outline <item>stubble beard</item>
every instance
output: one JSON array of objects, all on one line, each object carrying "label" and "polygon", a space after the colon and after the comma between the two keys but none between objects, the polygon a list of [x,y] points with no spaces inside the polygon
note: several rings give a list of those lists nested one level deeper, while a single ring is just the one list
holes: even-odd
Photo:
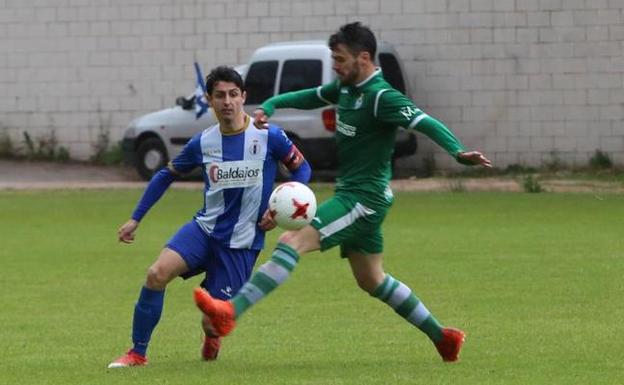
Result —
[{"label": "stubble beard", "polygon": [[353,67],[348,73],[345,77],[341,78],[341,82],[345,85],[347,85],[351,86],[355,85],[360,74],[360,72],[357,66],[353,66]]}]

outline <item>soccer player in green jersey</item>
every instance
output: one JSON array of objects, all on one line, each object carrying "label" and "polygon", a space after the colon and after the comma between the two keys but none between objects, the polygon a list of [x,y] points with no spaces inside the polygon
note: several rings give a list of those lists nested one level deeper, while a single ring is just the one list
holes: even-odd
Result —
[{"label": "soccer player in green jersey", "polygon": [[196,304],[210,319],[216,333],[223,336],[231,332],[238,317],[287,279],[297,264],[300,256],[314,250],[326,250],[340,244],[342,258],[348,259],[354,276],[360,288],[387,304],[404,319],[421,330],[430,338],[444,361],[456,361],[465,335],[461,330],[442,326],[409,287],[384,271],[382,264],[383,240],[381,225],[393,201],[393,195],[389,185],[391,177],[391,161],[397,126],[417,130],[428,136],[462,164],[491,167],[491,162],[481,153],[476,151],[466,152],[459,141],[442,123],[420,110],[405,96],[390,86],[375,65],[376,39],[370,29],[357,22],[344,25],[329,40],[337,80],[317,88],[283,94],[269,99],[254,113],[256,124],[265,124],[276,108],[313,109],[328,105],[337,106],[337,123],[336,136],[339,164],[339,172],[333,197],[321,204],[311,224],[297,231],[289,231],[282,234],[270,260],[261,266],[235,297],[228,301],[215,300],[203,289],[196,289],[194,293]]}]

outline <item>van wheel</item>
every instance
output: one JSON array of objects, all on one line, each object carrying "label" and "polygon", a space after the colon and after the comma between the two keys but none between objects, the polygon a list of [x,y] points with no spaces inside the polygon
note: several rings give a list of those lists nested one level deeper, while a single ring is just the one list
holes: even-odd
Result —
[{"label": "van wheel", "polygon": [[160,139],[152,137],[144,140],[140,143],[137,149],[137,170],[140,176],[145,180],[150,180],[152,176],[168,162],[167,152],[164,145]]}]

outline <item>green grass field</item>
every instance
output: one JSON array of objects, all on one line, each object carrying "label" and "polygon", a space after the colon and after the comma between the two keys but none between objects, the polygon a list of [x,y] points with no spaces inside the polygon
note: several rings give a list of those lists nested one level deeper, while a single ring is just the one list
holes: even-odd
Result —
[{"label": "green grass field", "polygon": [[[200,192],[171,190],[143,221],[135,245],[120,245],[116,240],[117,227],[128,218],[141,190],[120,191],[74,191],[0,192],[0,224],[2,231],[0,290],[0,384],[495,384],[617,384],[622,382],[624,349],[624,226],[624,198],[619,195],[492,193],[400,193],[384,227],[386,242],[386,270],[409,285],[443,323],[463,328],[469,334],[458,364],[443,364],[428,339],[385,306],[358,290],[346,263],[333,251],[305,256],[290,281],[245,315],[232,336],[226,339],[218,362],[200,362],[200,316],[192,300],[192,290],[201,280],[175,280],[168,289],[163,315],[149,350],[149,367],[107,371],[106,365],[130,346],[130,329],[133,307],[147,268],[167,239],[200,207]],[[268,246],[274,246],[277,230],[268,238]],[[323,189],[318,196],[327,197],[329,190]]]}]

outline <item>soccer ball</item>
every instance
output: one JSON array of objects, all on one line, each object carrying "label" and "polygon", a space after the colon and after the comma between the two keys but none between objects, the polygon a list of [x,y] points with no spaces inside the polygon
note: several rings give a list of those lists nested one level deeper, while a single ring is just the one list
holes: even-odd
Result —
[{"label": "soccer ball", "polygon": [[304,184],[297,182],[286,182],[276,187],[269,198],[269,209],[271,215],[279,227],[288,230],[296,230],[301,228],[311,222],[316,212],[316,201],[315,196],[312,190]]}]

